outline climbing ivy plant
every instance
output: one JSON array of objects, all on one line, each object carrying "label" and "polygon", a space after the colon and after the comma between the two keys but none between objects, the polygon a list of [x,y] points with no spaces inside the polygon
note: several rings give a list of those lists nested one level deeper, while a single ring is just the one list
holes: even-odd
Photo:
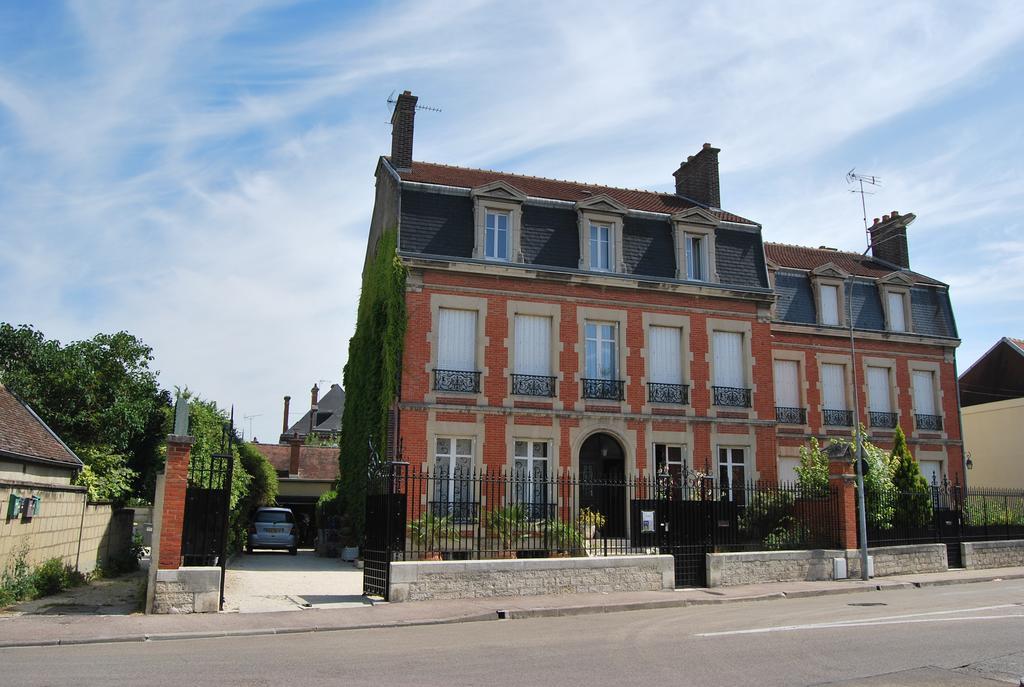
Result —
[{"label": "climbing ivy plant", "polygon": [[340,491],[344,504],[344,511],[357,538],[361,539],[364,525],[367,472],[371,443],[379,456],[387,455],[387,430],[389,410],[397,396],[406,324],[405,293],[406,272],[397,253],[397,231],[393,229],[382,233],[375,255],[365,271],[358,309],[355,334],[350,341],[348,359],[344,369],[345,404],[343,412],[340,446]]}]

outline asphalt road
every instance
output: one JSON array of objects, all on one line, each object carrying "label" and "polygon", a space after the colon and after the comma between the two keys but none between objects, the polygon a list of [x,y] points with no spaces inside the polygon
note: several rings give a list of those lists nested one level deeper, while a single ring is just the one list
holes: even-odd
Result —
[{"label": "asphalt road", "polygon": [[585,685],[592,687],[607,685],[805,685],[829,683],[848,685],[1017,685],[1024,672],[1024,580],[921,589],[598,615],[309,634],[0,650],[0,684],[7,685],[291,685]]}]

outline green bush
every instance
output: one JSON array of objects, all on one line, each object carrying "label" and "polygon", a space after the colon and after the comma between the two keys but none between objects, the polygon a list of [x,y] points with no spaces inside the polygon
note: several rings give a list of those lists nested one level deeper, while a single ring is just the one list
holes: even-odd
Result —
[{"label": "green bush", "polygon": [[322,494],[319,498],[316,505],[316,512],[318,527],[326,529],[338,529],[341,523],[341,519],[345,511],[345,504],[342,496],[337,490],[332,490]]},{"label": "green bush", "polygon": [[739,524],[746,537],[760,541],[769,550],[783,548],[783,542],[797,542],[803,534],[800,525],[794,515],[795,500],[792,493],[777,491],[758,491],[753,494],[741,515]]},{"label": "green bush", "polygon": [[585,539],[576,524],[555,518],[545,521],[543,528],[545,540],[552,549],[575,554],[585,547]]},{"label": "green bush", "polygon": [[894,506],[894,521],[908,527],[919,527],[928,523],[933,516],[930,490],[927,481],[921,473],[918,465],[911,455],[902,429],[897,426],[894,441],[894,445],[889,462],[892,467],[892,484],[897,497]]},{"label": "green bush", "polygon": [[430,513],[425,513],[419,518],[409,523],[409,534],[412,540],[427,552],[436,552],[444,543],[455,542],[461,540],[461,530],[453,521],[451,515],[437,516]]},{"label": "green bush", "polygon": [[32,577],[37,596],[46,596],[59,593],[69,588],[83,584],[85,580],[84,576],[72,566],[64,564],[62,558],[54,557],[46,561],[34,570]]},{"label": "green bush", "polygon": [[826,495],[828,491],[829,471],[829,459],[825,451],[821,449],[818,440],[812,436],[809,446],[800,448],[800,465],[795,468],[798,478],[798,482],[802,494],[809,497]]},{"label": "green bush", "polygon": [[980,497],[970,497],[965,504],[965,524],[971,526],[991,525],[996,526],[1024,526],[1024,497],[984,496]]},{"label": "green bush", "polygon": [[13,556],[0,574],[0,608],[7,606],[22,600],[36,597],[35,579],[27,562],[28,550],[27,542],[13,552]]}]

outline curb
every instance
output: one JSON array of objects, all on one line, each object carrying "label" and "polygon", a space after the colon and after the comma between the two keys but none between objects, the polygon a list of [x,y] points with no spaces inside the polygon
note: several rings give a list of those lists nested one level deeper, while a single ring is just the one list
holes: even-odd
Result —
[{"label": "curb", "polygon": [[1024,579],[1024,572],[963,579],[942,579],[917,582],[909,581],[880,582],[871,586],[841,587],[768,593],[746,596],[628,602],[614,604],[509,610],[497,609],[492,612],[480,613],[455,617],[342,625],[163,633],[59,639],[12,641],[0,641],[0,649],[84,645],[107,643],[130,643],[294,634],[424,626],[493,621],[574,616],[687,607],[808,598],[869,592],[914,589]]}]

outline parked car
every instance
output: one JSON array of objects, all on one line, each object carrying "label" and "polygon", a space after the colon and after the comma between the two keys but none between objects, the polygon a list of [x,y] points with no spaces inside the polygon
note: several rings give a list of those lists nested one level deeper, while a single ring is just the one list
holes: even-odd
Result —
[{"label": "parked car", "polygon": [[257,510],[249,527],[246,551],[251,554],[254,549],[286,549],[292,555],[297,555],[298,537],[298,531],[295,517],[291,509],[274,507],[262,507]]}]

